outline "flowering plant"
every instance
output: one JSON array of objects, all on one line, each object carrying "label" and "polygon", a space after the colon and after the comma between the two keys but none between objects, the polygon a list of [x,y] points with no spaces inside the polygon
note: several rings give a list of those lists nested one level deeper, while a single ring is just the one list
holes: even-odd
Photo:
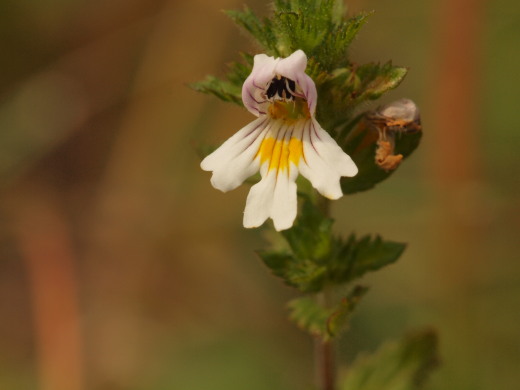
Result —
[{"label": "flowering plant", "polygon": [[[212,77],[192,85],[196,90],[212,94],[225,101],[241,104],[257,118],[243,128],[202,160],[201,169],[212,172],[211,183],[215,188],[225,192],[237,187],[260,170],[261,180],[252,186],[246,201],[243,224],[247,228],[258,227],[271,218],[285,245],[257,252],[273,274],[305,295],[289,302],[290,318],[301,328],[315,338],[319,373],[317,383],[320,389],[416,389],[436,359],[435,334],[430,331],[415,334],[384,348],[371,358],[356,361],[345,377],[336,379],[334,341],[347,326],[350,316],[368,288],[353,283],[366,273],[395,262],[405,250],[405,244],[384,240],[379,236],[357,237],[353,232],[345,238],[333,233],[328,200],[370,189],[390,176],[418,145],[422,134],[419,112],[414,102],[406,98],[363,113],[359,103],[374,100],[399,85],[408,69],[390,64],[355,64],[348,57],[348,47],[369,15],[365,14],[346,19],[340,0],[276,0],[272,18],[259,19],[248,7],[241,11],[228,11],[228,15],[254,38],[266,54],[243,55],[243,62],[232,64],[225,81]],[[383,367],[397,364],[397,368],[388,375]],[[299,217],[297,203],[298,195],[301,199]]]}]

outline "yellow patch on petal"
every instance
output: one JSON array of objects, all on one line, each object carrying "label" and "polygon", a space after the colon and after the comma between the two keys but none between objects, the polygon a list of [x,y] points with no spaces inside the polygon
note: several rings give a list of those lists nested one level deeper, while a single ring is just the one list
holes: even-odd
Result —
[{"label": "yellow patch on petal", "polygon": [[289,142],[289,158],[297,167],[301,158],[303,154],[303,145],[301,140],[295,138],[291,138]]},{"label": "yellow patch on petal", "polygon": [[259,150],[260,160],[260,161],[262,165],[265,161],[270,160],[273,153],[274,146],[276,141],[274,138],[270,137],[263,139]]},{"label": "yellow patch on petal", "polygon": [[259,150],[260,160],[261,164],[267,161],[269,162],[269,170],[274,169],[282,171],[288,170],[291,162],[297,166],[298,166],[300,159],[303,154],[303,144],[301,140],[292,137],[289,141],[283,140],[277,140],[272,137],[268,137],[263,140]]}]

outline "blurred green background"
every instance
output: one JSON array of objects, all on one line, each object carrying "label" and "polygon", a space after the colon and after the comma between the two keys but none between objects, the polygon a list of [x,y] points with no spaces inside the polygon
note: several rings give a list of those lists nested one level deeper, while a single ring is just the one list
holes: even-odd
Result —
[{"label": "blurred green background", "polygon": [[[0,186],[0,388],[57,390],[262,389],[309,389],[312,378],[312,341],[286,320],[285,302],[295,294],[270,275],[252,251],[266,245],[261,233],[241,228],[246,186],[224,195],[210,187],[209,174],[199,170],[195,147],[202,142],[218,144],[253,119],[245,110],[193,92],[185,85],[209,74],[223,75],[225,63],[238,58],[237,50],[251,50],[250,43],[219,10],[243,7],[240,0],[109,0],[0,0]],[[359,308],[349,333],[341,342],[341,358],[348,363],[361,350],[372,351],[385,340],[399,337],[408,330],[430,325],[439,331],[442,364],[431,380],[431,389],[517,389],[520,382],[520,203],[520,116],[517,112],[520,62],[520,3],[513,0],[478,1],[356,0],[348,3],[351,11],[376,11],[351,48],[351,59],[358,63],[390,60],[411,70],[401,87],[367,108],[402,97],[412,98],[421,106],[424,134],[422,146],[390,179],[369,192],[342,198],[333,205],[337,232],[380,233],[388,239],[410,243],[400,262],[363,281],[373,288]],[[269,12],[268,2],[250,0],[249,5],[261,13]]]}]

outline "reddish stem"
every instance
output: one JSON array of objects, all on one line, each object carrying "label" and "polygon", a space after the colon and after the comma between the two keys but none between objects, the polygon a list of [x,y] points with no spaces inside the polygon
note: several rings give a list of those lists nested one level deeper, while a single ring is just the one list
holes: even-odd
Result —
[{"label": "reddish stem", "polygon": [[315,342],[315,348],[316,366],[318,382],[317,385],[320,390],[334,390],[335,388],[336,375],[335,362],[335,356],[334,346],[332,341],[324,341],[320,338],[317,338]]}]

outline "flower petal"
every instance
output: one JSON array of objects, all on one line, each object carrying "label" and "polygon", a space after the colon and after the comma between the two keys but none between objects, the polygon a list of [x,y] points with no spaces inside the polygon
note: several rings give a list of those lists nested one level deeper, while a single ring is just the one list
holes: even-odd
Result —
[{"label": "flower petal", "polygon": [[265,104],[261,95],[267,84],[271,81],[275,74],[275,70],[276,64],[281,60],[262,54],[254,56],[254,63],[252,71],[245,81],[242,88],[242,99],[245,106],[253,115],[258,116],[266,114],[265,108],[263,107]]},{"label": "flower petal", "polygon": [[295,181],[298,175],[298,170],[295,164],[291,162],[290,151],[290,142],[294,128],[290,126],[280,126],[265,138],[270,137],[275,138],[277,142],[268,142],[268,145],[272,145],[272,151],[268,152],[270,158],[264,161],[261,168],[262,180],[251,188],[246,203],[243,222],[245,228],[257,227],[264,223],[267,218],[272,217],[276,231],[288,229],[292,226],[297,213],[297,189]]},{"label": "flower petal", "polygon": [[[274,190],[276,183],[276,175],[273,170],[271,174],[267,174],[261,181],[251,187],[246,201],[246,205],[244,213],[243,224],[245,228],[253,228],[261,226],[269,217],[273,201]],[[266,167],[265,170],[268,170],[265,163],[262,168]]]},{"label": "flower petal", "polygon": [[273,220],[276,231],[286,230],[292,226],[297,214],[297,187],[295,181],[298,175],[298,170],[295,164],[291,160],[291,153],[290,142],[294,132],[295,128],[291,126],[286,129],[283,139],[279,138],[282,142],[278,166],[276,170],[276,183],[273,196],[273,201],[270,215]]},{"label": "flower petal", "polygon": [[313,118],[312,120],[311,139],[317,151],[325,162],[341,176],[354,177],[358,172],[358,168],[351,158],[341,149],[333,138],[321,127],[317,121]]},{"label": "flower petal", "polygon": [[307,102],[310,114],[314,116],[317,100],[317,93],[314,81],[305,73],[305,71],[307,64],[307,57],[302,50],[297,50],[288,57],[280,60],[275,66],[274,72],[278,74],[294,81],[300,88]]},{"label": "flower petal", "polygon": [[297,168],[291,163],[292,166],[289,172],[278,172],[273,197],[270,216],[273,220],[275,229],[279,231],[287,229],[292,226],[297,214],[297,187],[295,181],[298,174]]},{"label": "flower petal", "polygon": [[305,54],[302,50],[298,50],[286,58],[278,58],[270,57],[264,54],[255,55],[252,72],[245,81],[242,90],[242,99],[245,106],[253,115],[258,116],[266,114],[266,108],[267,104],[262,95],[267,85],[277,74],[295,81],[305,98],[311,115],[314,115],[317,101],[317,93],[314,81],[305,73],[307,62],[307,58]]},{"label": "flower petal", "polygon": [[260,117],[240,130],[201,162],[201,169],[208,171],[213,171],[211,182],[214,187],[224,192],[230,191],[242,184],[244,180],[258,171],[260,163],[256,156],[264,135],[269,130],[269,120],[265,117]]},{"label": "flower petal", "polygon": [[[318,150],[320,140],[311,136],[313,129],[313,123],[309,120],[303,130],[303,158],[298,168],[301,174],[310,181],[314,188],[318,190],[322,195],[330,199],[338,199],[343,195],[340,184],[340,180],[341,176],[336,169],[330,166],[325,160]],[[343,154],[345,153],[340,149]]]},{"label": "flower petal", "polygon": [[307,57],[305,53],[301,50],[297,50],[288,57],[280,59],[276,65],[274,71],[279,74],[289,78],[294,79],[298,75],[305,72],[307,64]]}]

